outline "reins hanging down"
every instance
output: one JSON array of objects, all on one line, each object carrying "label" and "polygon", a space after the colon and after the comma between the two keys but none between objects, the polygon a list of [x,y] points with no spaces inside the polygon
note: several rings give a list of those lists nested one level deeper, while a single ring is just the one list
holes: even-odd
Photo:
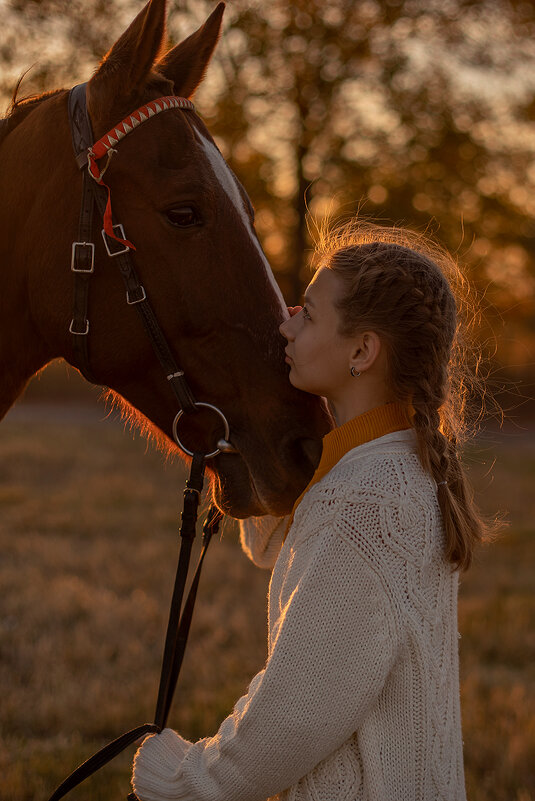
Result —
[{"label": "reins hanging down", "polygon": [[[108,763],[143,736],[162,731],[165,727],[183,660],[191,623],[203,562],[212,537],[218,530],[223,515],[215,506],[210,507],[203,529],[202,549],[186,601],[182,607],[183,597],[188,574],[193,542],[195,538],[199,503],[204,479],[205,459],[203,454],[195,453],[192,462],[190,476],[186,483],[180,531],[181,544],[168,622],[154,723],[143,724],[125,733],[108,744],[83,763],[61,783],[48,801],[59,801],[73,789]],[[128,796],[129,801],[135,801],[136,796],[131,792]]]},{"label": "reins hanging down", "polygon": [[[160,732],[165,727],[184,655],[203,563],[211,537],[217,532],[223,515],[215,506],[210,509],[203,530],[203,544],[196,571],[186,601],[182,607],[203,484],[206,460],[217,456],[221,451],[232,452],[234,448],[229,441],[229,425],[223,412],[212,404],[196,401],[185,377],[184,371],[179,368],[138,277],[129,253],[135,247],[126,238],[122,225],[113,223],[109,188],[102,180],[115,146],[130,132],[156,114],[171,109],[195,109],[187,98],[171,97],[161,98],[140,108],[94,144],[86,102],[86,83],[73,88],[69,94],[69,119],[76,162],[81,170],[83,183],[78,240],[72,243],[71,269],[74,275],[73,317],[69,329],[73,339],[73,352],[76,365],[90,382],[97,383],[91,371],[88,342],[90,329],[88,313],[89,281],[94,271],[95,244],[92,240],[94,206],[103,215],[104,225],[102,235],[108,255],[116,260],[126,288],[126,301],[138,310],[150,341],[180,408],[172,423],[173,434],[178,446],[192,458],[190,477],[186,483],[180,533],[181,544],[168,624],[154,723],[144,724],[121,735],[77,768],[53,793],[48,801],[57,801],[145,734]],[[199,407],[205,407],[218,416],[224,427],[224,435],[211,453],[192,452],[183,445],[178,434],[178,422],[183,414],[197,412]],[[108,159],[103,169],[99,170],[97,161],[107,154]],[[127,798],[133,801],[137,798],[132,792]]]}]

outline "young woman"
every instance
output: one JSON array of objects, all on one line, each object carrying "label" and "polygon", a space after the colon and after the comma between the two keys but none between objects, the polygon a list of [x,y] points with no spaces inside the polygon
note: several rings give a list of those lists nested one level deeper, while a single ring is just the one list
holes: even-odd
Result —
[{"label": "young woman", "polygon": [[457,295],[454,262],[402,231],[369,227],[339,232],[320,255],[319,267],[305,294],[305,306],[292,309],[290,318],[282,324],[291,384],[327,399],[337,426],[324,439],[320,466],[288,519],[258,518],[241,523],[242,548],[258,565],[273,568],[269,596],[269,652],[267,662],[215,736],[191,744],[169,729],[145,740],[134,761],[133,787],[141,801],[255,801],[428,801],[465,799],[458,673],[457,594],[459,570],[468,568],[474,547],[485,532],[485,524],[474,507],[456,450],[467,389],[461,328],[462,294]]}]

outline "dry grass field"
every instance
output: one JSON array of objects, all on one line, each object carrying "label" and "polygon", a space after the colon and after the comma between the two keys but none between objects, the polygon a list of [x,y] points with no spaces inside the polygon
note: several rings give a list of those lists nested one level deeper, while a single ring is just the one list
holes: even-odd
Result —
[{"label": "dry grass field", "polygon": [[[152,719],[165,626],[177,548],[177,520],[181,503],[183,468],[169,463],[142,441],[124,432],[120,424],[104,420],[103,406],[74,412],[21,405],[0,426],[0,801],[43,801],[62,778],[101,745],[131,727]],[[516,435],[486,434],[466,455],[482,507],[507,511],[512,524],[496,544],[481,550],[475,566],[462,580],[460,615],[463,715],[468,797],[470,801],[535,801],[535,439],[519,429]],[[233,525],[227,524],[207,561],[187,656],[170,723],[191,739],[213,733],[265,658],[265,602],[268,574],[255,568],[241,555]],[[72,794],[73,801],[109,801],[126,795],[132,750]],[[492,479],[487,471],[496,457]]]}]

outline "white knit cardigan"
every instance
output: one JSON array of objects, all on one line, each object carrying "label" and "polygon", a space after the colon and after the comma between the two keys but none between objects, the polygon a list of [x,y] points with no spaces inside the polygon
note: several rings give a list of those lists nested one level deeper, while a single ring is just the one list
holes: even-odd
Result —
[{"label": "white knit cardigan", "polygon": [[457,574],[444,559],[443,527],[434,481],[420,466],[413,429],[386,435],[350,450],[325,477],[304,495],[284,544],[285,519],[257,518],[242,523],[242,547],[257,564],[274,567],[269,592],[269,655],[264,669],[256,676],[216,735],[192,744],[169,729],[146,740],[135,758],[133,785],[140,800],[148,801],[321,801],[465,801],[458,676]]}]

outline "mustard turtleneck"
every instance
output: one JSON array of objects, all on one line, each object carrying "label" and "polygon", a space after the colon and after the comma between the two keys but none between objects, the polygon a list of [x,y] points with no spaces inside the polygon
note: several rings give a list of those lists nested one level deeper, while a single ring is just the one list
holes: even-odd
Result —
[{"label": "mustard turtleneck", "polygon": [[354,448],[372,440],[393,432],[412,428],[407,408],[398,403],[388,403],[357,416],[326,434],[322,441],[323,445],[322,454],[319,464],[310,482],[295,502],[289,519],[286,534],[292,522],[295,511],[304,496],[312,486],[321,480],[340,460],[347,453]]}]

